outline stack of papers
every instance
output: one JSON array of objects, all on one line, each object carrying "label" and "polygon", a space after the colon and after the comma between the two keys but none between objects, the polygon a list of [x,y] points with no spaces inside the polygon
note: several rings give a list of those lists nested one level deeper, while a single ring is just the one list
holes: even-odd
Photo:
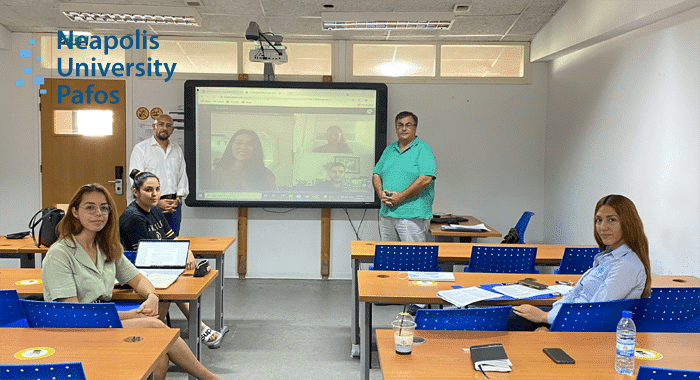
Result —
[{"label": "stack of papers", "polygon": [[452,272],[428,272],[408,271],[408,279],[411,281],[455,281],[455,278]]},{"label": "stack of papers", "polygon": [[497,298],[501,297],[501,294],[492,292],[476,287],[466,287],[450,290],[437,291],[437,296],[446,301],[458,307],[463,307],[469,304],[485,300]]},{"label": "stack of papers", "polygon": [[476,225],[467,225],[455,224],[445,225],[441,226],[441,230],[446,231],[453,231],[476,232],[488,232],[489,230],[483,223]]},{"label": "stack of papers", "polygon": [[564,294],[571,290],[572,286],[562,285],[557,285],[549,286],[548,288],[540,290],[517,284],[515,285],[494,286],[491,290],[516,299],[525,299],[545,295],[549,295],[555,293]]}]

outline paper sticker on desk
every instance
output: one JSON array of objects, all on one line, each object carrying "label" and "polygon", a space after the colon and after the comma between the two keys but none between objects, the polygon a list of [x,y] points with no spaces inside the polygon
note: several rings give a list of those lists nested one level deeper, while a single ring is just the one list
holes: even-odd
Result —
[{"label": "paper sticker on desk", "polygon": [[14,284],[16,285],[32,285],[41,284],[43,280],[39,279],[26,279],[28,280],[24,280],[18,281]]},{"label": "paper sticker on desk", "polygon": [[640,348],[636,348],[635,351],[635,357],[636,359],[647,360],[659,360],[663,358],[663,355],[655,351],[647,349]]},{"label": "paper sticker on desk", "polygon": [[441,226],[441,230],[446,231],[450,231],[473,232],[488,232],[489,230],[483,223],[476,225],[463,225],[457,224],[445,225]]},{"label": "paper sticker on desk", "polygon": [[437,284],[438,283],[434,281],[418,280],[419,281],[415,281],[411,282],[415,285],[420,286],[436,286]]},{"label": "paper sticker on desk", "polygon": [[408,279],[411,281],[455,281],[455,278],[452,272],[430,272],[412,271],[408,271]]},{"label": "paper sticker on desk", "polygon": [[50,356],[56,351],[52,348],[46,347],[37,347],[33,348],[30,348],[22,350],[16,353],[14,357],[19,360],[27,360],[38,359]]}]

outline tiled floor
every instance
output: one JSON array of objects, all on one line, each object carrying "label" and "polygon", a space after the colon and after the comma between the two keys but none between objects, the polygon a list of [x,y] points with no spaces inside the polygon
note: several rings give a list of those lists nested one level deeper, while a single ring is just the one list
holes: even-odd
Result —
[{"label": "tiled floor", "polygon": [[[303,280],[225,279],[225,321],[231,330],[224,339],[220,348],[215,350],[203,348],[202,363],[213,372],[225,379],[296,379],[303,380],[360,379],[360,363],[358,358],[350,358],[350,348],[351,281],[341,280]],[[374,328],[390,328],[392,319],[401,310],[400,306],[374,307]],[[213,288],[209,288],[203,296],[202,315],[205,322],[211,326],[214,311]],[[176,307],[171,306],[172,326],[187,329],[184,317]],[[172,365],[167,379],[187,379],[186,373]],[[371,369],[371,379],[376,380],[382,379],[380,369]],[[379,368],[376,351],[373,356],[373,368]]]}]

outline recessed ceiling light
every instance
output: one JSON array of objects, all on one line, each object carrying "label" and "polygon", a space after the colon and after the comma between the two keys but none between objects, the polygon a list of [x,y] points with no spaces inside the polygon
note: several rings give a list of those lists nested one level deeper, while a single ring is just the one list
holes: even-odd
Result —
[{"label": "recessed ceiling light", "polygon": [[323,30],[365,30],[408,29],[430,30],[441,29],[449,29],[454,21],[454,15],[450,12],[322,12]]},{"label": "recessed ceiling light", "polygon": [[201,22],[201,17],[197,10],[191,7],[176,7],[142,6],[122,5],[75,3],[60,3],[58,9],[72,21],[80,21],[100,23],[139,23],[173,25],[200,26]]}]

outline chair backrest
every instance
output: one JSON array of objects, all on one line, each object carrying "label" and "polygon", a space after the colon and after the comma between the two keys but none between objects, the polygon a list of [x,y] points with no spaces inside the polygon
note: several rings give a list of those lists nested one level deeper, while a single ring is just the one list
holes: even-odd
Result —
[{"label": "chair backrest", "polygon": [[519,239],[521,244],[524,244],[524,234],[527,226],[531,218],[534,214],[534,213],[529,211],[525,211],[522,215],[521,217],[514,228],[518,230]]},{"label": "chair backrest", "polygon": [[478,246],[474,245],[472,249],[468,270],[470,272],[505,273],[535,273],[535,263],[537,247],[523,247],[516,245],[486,246]]},{"label": "chair backrest", "polygon": [[615,332],[623,310],[630,310],[637,300],[635,299],[620,300],[600,302],[582,303],[564,303],[551,326],[549,331],[582,332]]},{"label": "chair backrest", "polygon": [[379,244],[375,246],[374,264],[372,269],[377,270],[408,271],[438,271],[438,245],[411,245]]},{"label": "chair backrest", "polygon": [[510,306],[499,306],[497,307],[471,308],[465,309],[418,309],[415,317],[416,329],[427,330],[466,330],[489,331],[503,331],[505,330],[512,307]]},{"label": "chair backrest", "polygon": [[27,380],[41,380],[60,379],[85,380],[86,378],[83,368],[82,363],[78,362],[69,362],[65,363],[31,364],[0,364],[0,379]]},{"label": "chair backrest", "polygon": [[137,251],[126,251],[126,249],[123,253],[126,258],[133,264],[135,263]]},{"label": "chair backrest", "polygon": [[636,380],[683,380],[700,379],[700,371],[689,370],[669,369],[652,367],[644,366],[640,366],[637,375]]},{"label": "chair backrest", "polygon": [[10,328],[11,327],[29,327],[27,319],[16,290],[12,289],[7,290],[0,290],[0,327]]},{"label": "chair backrest", "polygon": [[24,308],[30,327],[53,328],[121,328],[122,324],[114,304],[112,303],[79,303],[36,301],[20,300]]},{"label": "chair backrest", "polygon": [[582,274],[593,266],[594,257],[600,252],[599,248],[595,247],[586,248],[566,247],[560,264],[559,268],[555,269],[555,274]]},{"label": "chair backrest", "polygon": [[679,332],[696,333],[700,332],[700,288],[696,287],[689,288],[652,288],[650,298],[642,298],[637,301],[632,309],[634,321],[638,332]]}]

